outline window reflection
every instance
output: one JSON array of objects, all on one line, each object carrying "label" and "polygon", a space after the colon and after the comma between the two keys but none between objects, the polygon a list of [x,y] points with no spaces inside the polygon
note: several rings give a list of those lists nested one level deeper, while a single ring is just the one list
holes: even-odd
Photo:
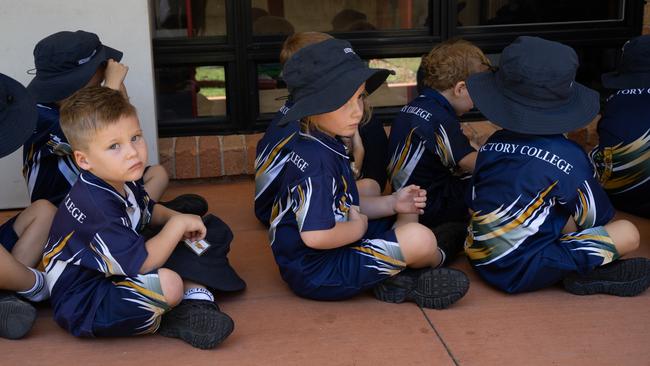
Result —
[{"label": "window reflection", "polygon": [[225,0],[154,0],[155,28],[155,38],[165,38],[218,36],[226,34]]},{"label": "window reflection", "polygon": [[215,116],[226,116],[225,68],[221,66],[191,66],[189,67],[172,67],[156,68],[156,83],[158,120],[168,120]]},{"label": "window reflection", "polygon": [[538,23],[577,22],[590,21],[619,20],[623,18],[624,0],[573,0],[569,1],[563,0],[467,0],[458,2],[458,26],[475,26],[508,25]]},{"label": "window reflection", "polygon": [[339,0],[317,1],[283,0],[252,0],[251,19],[254,35],[277,34],[291,34],[295,32],[310,31],[333,32],[355,32],[379,30],[412,29],[423,29],[428,26],[429,0]]}]

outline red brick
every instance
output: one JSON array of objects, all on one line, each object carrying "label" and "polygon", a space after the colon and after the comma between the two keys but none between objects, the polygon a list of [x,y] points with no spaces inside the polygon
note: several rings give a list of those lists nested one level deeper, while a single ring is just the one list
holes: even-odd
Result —
[{"label": "red brick", "polygon": [[201,136],[199,140],[199,145],[200,177],[218,177],[223,175],[221,160],[221,151],[220,147],[221,145],[219,136]]},{"label": "red brick", "polygon": [[192,136],[193,137],[180,137],[176,139],[175,158],[175,174],[177,179],[198,178],[197,165],[197,153],[198,155],[196,137]]},{"label": "red brick", "polygon": [[243,150],[244,148],[244,139],[242,135],[229,135],[225,136],[222,136],[222,143],[223,149],[224,151],[235,150]]},{"label": "red brick", "polygon": [[224,169],[224,175],[237,175],[246,174],[246,164],[244,150],[242,149],[234,149],[228,151],[224,150],[222,154],[223,154]]},{"label": "red brick", "polygon": [[160,138],[158,140],[159,162],[166,170],[170,178],[175,178],[174,155],[174,138]]},{"label": "red brick", "polygon": [[255,156],[257,143],[260,141],[263,136],[262,132],[257,134],[245,135],[246,152],[247,166],[246,166],[248,174],[255,174],[254,164],[255,166]]}]

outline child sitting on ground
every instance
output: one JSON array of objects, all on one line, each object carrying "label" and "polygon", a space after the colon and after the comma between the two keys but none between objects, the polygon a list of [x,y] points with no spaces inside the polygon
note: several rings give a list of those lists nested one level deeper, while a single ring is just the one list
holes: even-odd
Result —
[{"label": "child sitting on ground", "polygon": [[[23,338],[31,328],[36,318],[36,309],[30,304],[20,299],[16,295],[33,302],[41,301],[50,297],[43,273],[35,269],[39,263],[56,208],[46,200],[37,200],[17,215],[0,225],[0,337],[12,339]],[[36,104],[21,84],[5,75],[0,74],[0,142],[0,157],[4,157],[18,149],[29,136],[36,124],[37,117]]]},{"label": "child sitting on ground", "polygon": [[601,183],[613,204],[618,209],[650,219],[650,167],[647,155],[650,148],[650,35],[644,35],[633,39],[625,44],[618,70],[602,76],[603,85],[614,92],[607,100],[602,117],[598,123],[599,144],[592,151],[590,155]]},{"label": "child sitting on ground", "polygon": [[[282,170],[292,149],[294,138],[299,132],[299,121],[292,121],[281,127],[278,123],[294,104],[290,97],[274,116],[261,140],[257,144],[255,165],[256,169],[255,215],[264,224],[268,226],[272,205],[279,188]],[[343,137],[349,154],[353,159],[356,183],[361,196],[376,196],[381,194],[386,183],[387,178],[385,168],[387,161],[387,138],[382,125],[379,120],[371,120],[358,128],[356,133],[351,137]],[[293,54],[305,46],[334,38],[327,33],[315,32],[301,32],[290,36],[285,40],[280,56],[280,62],[283,66]]]},{"label": "child sitting on ground", "polygon": [[[300,120],[300,130],[282,176],[282,185],[273,207],[269,235],[274,256],[283,278],[297,295],[318,300],[337,300],[351,297],[372,288],[377,298],[389,302],[413,301],[422,307],[442,309],[459,300],[467,291],[469,283],[463,272],[452,269],[435,269],[443,259],[436,245],[436,238],[430,230],[417,222],[417,214],[421,212],[426,200],[425,191],[414,185],[405,187],[390,196],[359,197],[345,147],[339,136],[353,136],[365,114],[364,97],[377,89],[389,75],[389,70],[368,68],[346,41],[330,39],[302,48],[287,61],[283,70],[294,104],[278,124]],[[410,270],[406,267],[420,268],[424,270]]]},{"label": "child sitting on ground", "polygon": [[[147,159],[147,150],[135,108],[117,91],[104,87],[86,87],[64,101],[61,110],[61,126],[72,147],[76,163],[83,171],[57,211],[43,257],[56,322],[75,336],[125,336],[152,333],[158,330],[161,335],[180,338],[198,348],[213,348],[233,331],[233,321],[216,306],[212,293],[200,284],[181,279],[177,273],[162,267],[182,239],[199,240],[206,235],[206,227],[199,216],[179,213],[157,204],[149,197],[141,182]],[[147,240],[139,233],[148,224],[163,226],[159,233]]]},{"label": "child sitting on ground", "polygon": [[492,135],[479,151],[469,193],[469,204],[472,214],[465,250],[474,269],[490,284],[508,293],[534,291],[563,281],[566,291],[580,295],[603,293],[621,296],[634,296],[644,291],[650,283],[650,260],[643,258],[616,260],[621,256],[636,249],[639,244],[639,232],[633,224],[625,220],[612,221],[614,211],[606,195],[596,180],[588,158],[581,147],[566,138],[563,134],[585,126],[594,119],[599,109],[598,93],[574,81],[578,63],[577,55],[569,46],[535,37],[520,37],[502,51],[499,69],[471,76],[467,82],[469,91],[478,108],[489,120],[503,128]]},{"label": "child sitting on ground", "polygon": [[467,41],[457,39],[441,43],[433,48],[422,60],[421,66],[423,87],[419,96],[401,109],[392,125],[389,140],[390,163],[388,169],[393,191],[412,184],[424,187],[427,192],[427,205],[418,221],[432,229],[438,238],[438,245],[444,252],[448,261],[452,260],[463,248],[469,214],[464,199],[469,183],[469,174],[473,171],[477,153],[463,133],[458,116],[466,113],[474,106],[464,81],[472,74],[486,70],[490,63],[480,49]]},{"label": "child sitting on ground", "polygon": [[[24,167],[23,172],[26,179],[31,200],[46,199],[58,206],[66,195],[76,180],[80,172],[74,161],[70,146],[60,127],[60,107],[63,101],[77,91],[85,87],[102,85],[119,91],[126,97],[127,93],[124,83],[128,70],[126,65],[119,63],[122,57],[122,52],[102,44],[96,34],[79,30],[75,32],[65,31],[55,33],[39,41],[34,50],[35,76],[27,88],[38,104],[38,122],[33,134],[24,145],[23,152]],[[168,174],[161,165],[148,166],[143,177],[144,186],[150,196],[156,201],[161,197],[168,183]],[[202,215],[207,211],[207,203],[202,197],[195,195],[186,195],[166,203],[161,203],[175,210]]]}]

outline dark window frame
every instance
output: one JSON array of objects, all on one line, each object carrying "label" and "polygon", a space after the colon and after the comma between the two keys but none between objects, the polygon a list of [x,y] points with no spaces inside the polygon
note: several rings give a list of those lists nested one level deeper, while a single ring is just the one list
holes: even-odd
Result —
[{"label": "dark window frame", "polygon": [[[250,18],[251,0],[226,0],[226,36],[153,40],[154,67],[200,65],[225,65],[227,116],[172,120],[158,120],[158,133],[160,137],[207,135],[247,134],[263,131],[272,117],[272,113],[258,114],[259,104],[257,85],[257,64],[277,62],[282,43],[287,36],[253,36]],[[465,28],[456,26],[457,18],[457,0],[430,0],[429,15],[432,20],[428,29],[398,30],[387,30],[351,33],[333,33],[334,37],[349,40],[361,58],[417,57],[429,51],[434,44],[455,37],[461,37],[473,42],[487,53],[498,53],[519,35],[532,35],[562,42],[574,47],[621,47],[628,39],[641,34],[645,0],[625,0],[623,21],[611,21],[580,23],[556,23],[551,26],[542,24],[477,27]],[[374,114],[388,125],[399,109],[399,107],[382,107],[374,109]],[[480,119],[480,114],[467,115],[467,120]]]}]

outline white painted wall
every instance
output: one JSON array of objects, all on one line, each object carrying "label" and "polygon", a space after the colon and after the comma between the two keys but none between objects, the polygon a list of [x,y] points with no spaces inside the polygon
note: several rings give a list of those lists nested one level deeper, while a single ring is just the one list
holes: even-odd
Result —
[{"label": "white painted wall", "polygon": [[[130,67],[125,83],[132,103],[136,106],[148,145],[149,164],[158,164],[157,134],[155,113],[149,9],[147,0],[0,0],[0,71],[27,85],[33,76],[26,74],[26,70],[33,68],[33,48],[39,40],[53,33],[65,30],[70,31],[83,30],[97,33],[102,43],[125,52],[122,62]],[[10,156],[0,160],[0,208],[24,207],[29,204],[25,183],[21,173],[22,167],[22,149]]]}]

